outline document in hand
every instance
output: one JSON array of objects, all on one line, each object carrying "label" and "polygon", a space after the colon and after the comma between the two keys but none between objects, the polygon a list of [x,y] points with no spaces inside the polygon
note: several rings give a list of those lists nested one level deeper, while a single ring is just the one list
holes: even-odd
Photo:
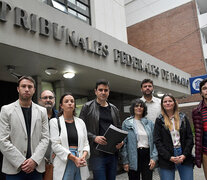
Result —
[{"label": "document in hand", "polygon": [[108,129],[106,131],[104,135],[104,137],[105,137],[107,141],[107,145],[102,145],[98,144],[96,148],[97,150],[102,151],[106,153],[113,154],[115,153],[117,149],[116,150],[116,145],[124,140],[125,137],[127,136],[128,132],[120,129],[112,125],[110,125]]}]

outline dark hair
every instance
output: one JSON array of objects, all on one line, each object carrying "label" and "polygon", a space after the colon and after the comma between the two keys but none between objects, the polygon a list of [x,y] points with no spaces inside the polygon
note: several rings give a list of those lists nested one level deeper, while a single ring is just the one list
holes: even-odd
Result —
[{"label": "dark hair", "polygon": [[99,85],[103,84],[104,85],[105,85],[109,87],[109,81],[105,79],[100,79],[96,81],[96,84],[95,89],[97,89]]},{"label": "dark hair", "polygon": [[143,112],[142,117],[145,117],[147,114],[147,106],[146,105],[141,99],[137,98],[137,99],[132,100],[130,108],[130,113],[133,117],[135,115],[134,110],[135,106],[138,105],[142,105],[140,106],[144,108]]},{"label": "dark hair", "polygon": [[[75,107],[76,109],[76,104],[74,96],[71,94],[73,93],[67,92],[61,96],[59,103],[59,108],[58,117],[59,117],[63,114],[63,110],[62,110],[61,106],[63,102],[64,97],[69,95],[73,97],[74,99]],[[73,114],[75,117],[76,113],[74,108]]]},{"label": "dark hair", "polygon": [[175,105],[174,108],[174,114],[177,110],[178,112],[179,107],[178,109],[178,105],[175,98],[174,97],[171,93],[167,93],[163,95],[161,99],[161,109],[167,116],[167,113],[164,108],[163,105],[163,101],[165,97],[169,96],[173,101]]},{"label": "dark hair", "polygon": [[153,87],[153,81],[150,79],[144,79],[141,83],[141,87],[142,89],[142,85],[145,83],[151,83]]},{"label": "dark hair", "polygon": [[19,88],[19,86],[21,81],[25,79],[31,81],[36,89],[36,84],[34,79],[30,76],[22,76],[18,79],[18,83],[17,81],[18,85]]},{"label": "dark hair", "polygon": [[200,92],[201,94],[202,88],[205,84],[207,82],[207,78],[206,78],[201,81],[199,86]]}]

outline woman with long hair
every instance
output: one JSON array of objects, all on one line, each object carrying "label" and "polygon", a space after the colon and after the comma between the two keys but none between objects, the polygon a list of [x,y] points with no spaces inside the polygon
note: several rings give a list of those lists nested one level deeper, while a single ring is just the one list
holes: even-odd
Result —
[{"label": "woman with long hair", "polygon": [[193,159],[192,155],[193,141],[193,137],[189,121],[184,113],[179,112],[178,105],[174,97],[170,94],[165,94],[161,100],[161,115],[156,119],[154,131],[154,141],[157,148],[158,153],[158,157],[160,169],[160,174],[161,180],[175,180],[175,170],[178,170],[181,180],[193,180]]},{"label": "woman with long hair", "polygon": [[153,171],[152,171],[155,166],[155,165],[157,158],[157,151],[153,142],[153,135],[154,125],[152,121],[147,119],[145,116],[147,115],[147,107],[145,103],[141,100],[140,99],[136,99],[131,102],[130,112],[131,116],[129,117],[124,121],[121,128],[129,133],[124,141],[124,145],[121,152],[123,161],[123,166],[124,170],[128,172],[128,174],[129,180],[140,180],[140,177],[142,177],[142,180],[152,180],[152,175]]},{"label": "woman with long hair", "polygon": [[50,136],[52,144],[52,149],[55,155],[53,163],[54,167],[53,176],[53,180],[80,180],[87,179],[89,175],[86,160],[89,156],[89,146],[87,136],[87,132],[85,124],[82,119],[75,116],[75,100],[71,93],[66,93],[60,98],[59,113],[59,118],[54,118],[50,120]]}]

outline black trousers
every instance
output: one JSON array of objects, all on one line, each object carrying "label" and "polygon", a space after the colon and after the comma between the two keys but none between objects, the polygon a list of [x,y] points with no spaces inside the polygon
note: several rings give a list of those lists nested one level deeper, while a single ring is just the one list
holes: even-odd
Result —
[{"label": "black trousers", "polygon": [[5,174],[1,172],[3,159],[3,155],[0,151],[0,180],[6,180],[6,178]]},{"label": "black trousers", "polygon": [[152,180],[152,172],[154,172],[149,169],[150,165],[149,167],[150,159],[150,149],[148,148],[138,148],[137,151],[138,165],[138,169],[137,171],[131,170],[129,170],[128,174],[129,180],[139,180],[141,179],[140,176],[141,174],[142,179],[143,180]]}]

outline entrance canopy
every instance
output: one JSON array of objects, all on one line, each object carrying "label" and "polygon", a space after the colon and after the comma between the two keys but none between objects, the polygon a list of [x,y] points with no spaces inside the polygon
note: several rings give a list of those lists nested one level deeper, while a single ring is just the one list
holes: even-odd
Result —
[{"label": "entrance canopy", "polygon": [[[0,80],[7,81],[16,81],[16,79],[11,75],[6,66],[11,65],[15,66],[14,72],[21,75],[28,75],[40,77],[44,81],[55,82],[53,81],[63,80],[65,89],[84,95],[94,88],[95,83],[97,79],[102,78],[108,79],[111,85],[110,87],[112,91],[128,94],[141,96],[140,87],[140,83],[143,79],[148,78],[154,80],[155,89],[155,93],[159,92],[162,93],[170,92],[177,97],[182,97],[190,94],[189,81],[190,74],[184,72],[164,62],[141,51],[102,32],[79,20],[57,10],[41,2],[30,0],[23,0],[19,1],[5,0],[0,4],[4,8],[0,8],[0,14],[4,15],[0,17]],[[69,71],[73,71],[76,75],[73,79],[64,79],[62,74]],[[57,73],[49,76],[44,72],[48,68],[53,68],[57,70]]]}]

